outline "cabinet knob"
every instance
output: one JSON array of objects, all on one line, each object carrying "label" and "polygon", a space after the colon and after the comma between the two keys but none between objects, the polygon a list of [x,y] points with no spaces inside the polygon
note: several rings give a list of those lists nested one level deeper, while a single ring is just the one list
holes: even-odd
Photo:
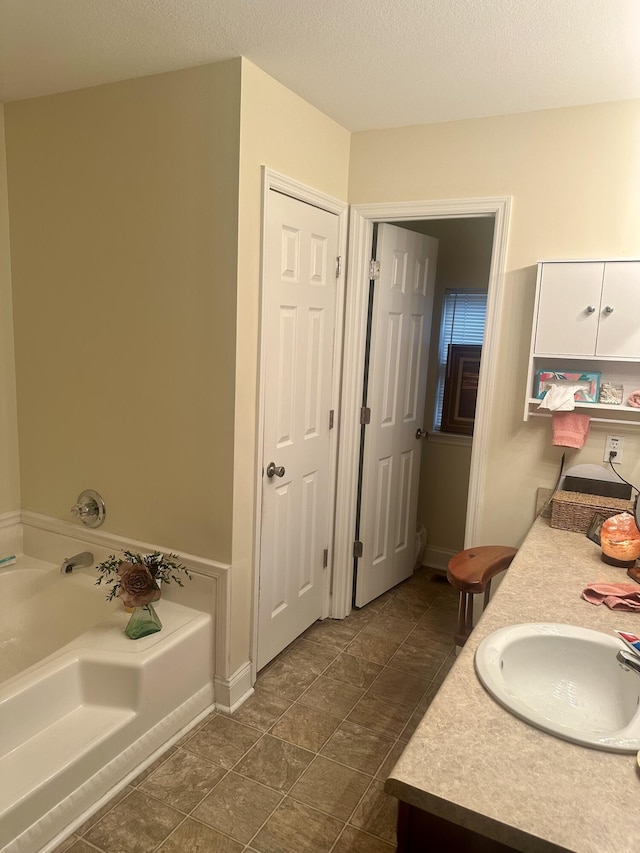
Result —
[{"label": "cabinet knob", "polygon": [[590,315],[594,313],[596,309],[595,308],[594,306],[590,305],[586,307],[585,312],[586,314]]},{"label": "cabinet knob", "polygon": [[614,310],[614,308],[610,306],[606,306],[604,310],[604,313],[608,315],[612,314]]}]

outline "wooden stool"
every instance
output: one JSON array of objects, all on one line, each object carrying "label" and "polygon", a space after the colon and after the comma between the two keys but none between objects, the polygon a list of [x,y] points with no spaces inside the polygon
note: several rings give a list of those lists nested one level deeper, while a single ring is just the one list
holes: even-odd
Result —
[{"label": "wooden stool", "polygon": [[484,592],[483,611],[489,601],[491,581],[494,576],[508,568],[518,550],[507,546],[480,546],[461,551],[454,555],[448,563],[447,579],[454,588],[460,592],[457,629],[455,639],[456,645],[464,645],[473,628],[473,595]]}]

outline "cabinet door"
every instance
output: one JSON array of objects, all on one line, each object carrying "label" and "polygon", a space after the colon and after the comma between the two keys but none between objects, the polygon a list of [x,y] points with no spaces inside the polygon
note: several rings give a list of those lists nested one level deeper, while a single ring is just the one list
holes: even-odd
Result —
[{"label": "cabinet door", "polygon": [[604,279],[600,309],[599,324],[596,352],[597,356],[611,356],[629,358],[640,358],[640,262],[619,261],[605,263]]},{"label": "cabinet door", "polygon": [[540,288],[535,343],[535,354],[572,355],[595,355],[604,268],[604,263],[581,262],[543,264]]}]

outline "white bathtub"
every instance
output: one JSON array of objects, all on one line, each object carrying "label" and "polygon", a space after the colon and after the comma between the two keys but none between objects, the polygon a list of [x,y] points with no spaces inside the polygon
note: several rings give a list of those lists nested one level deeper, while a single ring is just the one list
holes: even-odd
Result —
[{"label": "white bathtub", "polygon": [[37,853],[69,827],[84,819],[96,802],[211,706],[213,661],[212,616],[164,599],[155,606],[163,625],[162,631],[139,640],[130,640],[122,633],[129,617],[118,602],[105,602],[104,587],[95,587],[95,572],[89,569],[62,576],[58,567],[22,556],[16,566],[0,569],[0,853]]}]

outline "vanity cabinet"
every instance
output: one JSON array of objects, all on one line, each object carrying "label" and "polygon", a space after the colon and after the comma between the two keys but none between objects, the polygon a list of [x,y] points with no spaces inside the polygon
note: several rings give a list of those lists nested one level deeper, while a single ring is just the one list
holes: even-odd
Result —
[{"label": "vanity cabinet", "polygon": [[624,404],[630,393],[640,389],[640,260],[595,260],[591,261],[546,261],[538,264],[536,291],[524,420],[533,414],[548,414],[547,410],[537,411],[540,401],[536,396],[536,375],[542,370],[600,374],[601,381],[623,386],[623,404],[587,403],[576,404],[576,408],[591,415],[593,420],[617,423],[640,424],[640,410]]}]

